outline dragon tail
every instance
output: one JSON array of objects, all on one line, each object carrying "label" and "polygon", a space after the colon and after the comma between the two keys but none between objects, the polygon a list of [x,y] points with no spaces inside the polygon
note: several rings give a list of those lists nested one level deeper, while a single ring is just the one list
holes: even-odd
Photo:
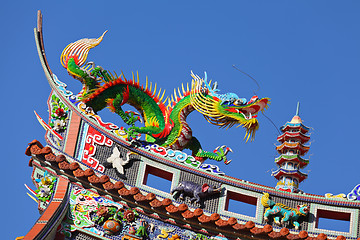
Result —
[{"label": "dragon tail", "polygon": [[87,58],[88,53],[90,49],[100,44],[100,43],[103,39],[104,36],[107,31],[105,31],[99,38],[95,39],[89,39],[87,38],[81,39],[68,45],[63,51],[60,58],[61,63],[64,68],[67,68],[67,63],[70,58],[74,58],[75,61],[78,66],[82,66],[85,62]]}]

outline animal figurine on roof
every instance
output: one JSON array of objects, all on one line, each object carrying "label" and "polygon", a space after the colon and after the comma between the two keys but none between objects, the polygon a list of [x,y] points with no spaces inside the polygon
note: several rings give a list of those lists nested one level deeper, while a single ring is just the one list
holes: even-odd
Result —
[{"label": "animal figurine on roof", "polygon": [[192,197],[190,200],[191,202],[195,201],[196,203],[200,203],[201,199],[207,196],[221,192],[222,188],[215,188],[205,183],[202,185],[189,181],[181,181],[177,187],[171,190],[171,194],[176,194],[177,196],[179,192],[180,194],[180,199],[184,199],[185,194],[186,195]]},{"label": "animal figurine on roof", "polygon": [[[246,131],[245,137],[246,141],[254,139],[255,133],[259,126],[257,119],[257,113],[267,108],[268,98],[259,99],[256,95],[249,102],[233,93],[218,94],[217,84],[211,89],[211,83],[191,73],[193,79],[190,90],[188,84],[186,90],[182,84],[182,92],[178,88],[168,100],[167,106],[163,100],[165,92],[157,91],[156,83],[153,89],[146,78],[145,86],[140,86],[138,73],[136,79],[133,73],[133,79],[126,79],[124,75],[117,76],[92,63],[85,64],[89,50],[99,44],[105,33],[97,39],[82,39],[68,45],[61,54],[61,62],[71,76],[80,81],[83,85],[81,101],[97,112],[107,107],[120,116],[125,123],[130,126],[126,129],[129,140],[140,134],[145,134],[145,141],[176,150],[190,149],[194,157],[202,162],[207,158],[228,163],[227,154],[231,149],[227,147],[218,148],[213,151],[204,151],[199,141],[192,135],[192,131],[186,120],[187,116],[195,110],[202,114],[209,123],[228,129],[235,125],[244,127]],[[139,120],[138,116],[125,112],[122,108],[123,104],[128,104],[136,108],[140,113],[144,122],[144,126],[135,126],[135,122]]]},{"label": "animal figurine on roof", "polygon": [[306,205],[298,205],[296,209],[295,208],[291,208],[285,205],[280,203],[276,203],[273,201],[269,199],[269,194],[265,192],[261,199],[261,202],[263,206],[267,208],[264,215],[264,219],[267,223],[269,221],[269,217],[274,216],[274,221],[276,224],[280,226],[280,225],[290,221],[294,225],[296,230],[300,229],[300,224],[298,220],[301,216],[305,216],[308,215],[309,211],[309,207]]},{"label": "animal figurine on roof", "polygon": [[127,152],[125,156],[122,156],[122,155],[116,145],[110,157],[108,157],[106,161],[111,164],[112,164],[112,167],[116,169],[118,173],[123,174],[124,174],[124,166],[128,164],[131,160],[129,155],[136,154],[129,151],[130,152]]}]

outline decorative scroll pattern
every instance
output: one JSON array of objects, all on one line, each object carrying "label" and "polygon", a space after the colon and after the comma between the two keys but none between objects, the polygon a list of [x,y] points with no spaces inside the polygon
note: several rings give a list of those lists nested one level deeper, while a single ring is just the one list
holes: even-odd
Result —
[{"label": "decorative scroll pattern", "polygon": [[51,75],[53,76],[54,82],[57,86],[57,87],[64,95],[68,97],[68,96],[72,96],[73,94],[72,92],[66,89],[67,87],[67,85],[59,80],[55,74]]},{"label": "decorative scroll pattern", "polygon": [[194,157],[183,152],[178,150],[167,149],[156,144],[150,144],[146,145],[141,146],[146,150],[153,152],[160,155],[164,157],[168,157],[178,162],[184,163],[184,164],[192,167],[201,169],[218,175],[225,175],[225,173],[221,171],[220,170],[218,166],[209,164],[200,164],[202,163],[194,158]]},{"label": "decorative scroll pattern", "polygon": [[347,194],[347,199],[350,200],[360,200],[360,184],[359,184],[355,186],[351,192]]},{"label": "decorative scroll pattern", "polygon": [[325,196],[327,198],[334,198],[347,199],[346,195],[342,193],[335,195],[334,195],[330,193],[326,193]]},{"label": "decorative scroll pattern", "polygon": [[77,105],[77,106],[81,111],[92,119],[96,121],[95,122],[106,129],[111,131],[114,132],[117,130],[119,130],[119,127],[116,125],[112,123],[105,123],[102,121],[100,116],[95,114],[92,108],[86,106],[86,104],[82,102],[79,102]]},{"label": "decorative scroll pattern", "polygon": [[92,127],[89,127],[88,132],[86,138],[83,154],[82,160],[81,161],[85,164],[101,172],[104,172],[105,170],[104,166],[99,163],[99,160],[95,159],[94,156],[96,152],[97,149],[95,144],[103,146],[112,147],[113,143],[114,142],[110,139],[106,137]]},{"label": "decorative scroll pattern", "polygon": [[179,162],[182,162],[188,165],[198,168],[201,163],[201,162],[197,160],[192,156],[188,155],[185,153],[178,150],[167,149],[167,156]]},{"label": "decorative scroll pattern", "polygon": [[200,167],[200,169],[202,169],[206,171],[214,173],[220,175],[225,175],[225,173],[221,171],[220,170],[218,166],[216,165],[206,164],[202,164]]}]

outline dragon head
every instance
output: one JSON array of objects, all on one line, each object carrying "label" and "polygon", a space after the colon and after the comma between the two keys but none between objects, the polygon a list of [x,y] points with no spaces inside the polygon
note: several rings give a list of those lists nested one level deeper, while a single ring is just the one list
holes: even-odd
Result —
[{"label": "dragon head", "polygon": [[228,129],[235,125],[244,127],[246,129],[246,133],[244,139],[249,140],[251,135],[251,140],[255,138],[255,133],[259,126],[258,121],[256,118],[259,111],[266,109],[270,98],[259,98],[254,96],[248,101],[244,98],[240,98],[234,93],[218,94],[217,83],[215,83],[213,88],[210,87],[210,83],[207,83],[207,78],[205,72],[205,79],[202,79],[198,76],[191,73],[192,77],[193,77],[192,86],[190,97],[192,105],[197,111],[204,115],[205,119],[212,124],[219,126],[219,127]]}]

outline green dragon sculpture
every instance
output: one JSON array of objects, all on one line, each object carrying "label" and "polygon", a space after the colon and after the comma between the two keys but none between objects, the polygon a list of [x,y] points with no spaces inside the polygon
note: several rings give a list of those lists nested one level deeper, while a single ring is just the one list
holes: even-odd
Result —
[{"label": "green dragon sculpture", "polygon": [[[230,161],[226,156],[231,149],[225,146],[216,148],[213,153],[202,149],[199,141],[192,135],[192,131],[185,119],[194,109],[201,113],[209,123],[228,129],[236,124],[246,128],[245,140],[254,139],[255,133],[258,128],[257,113],[264,110],[267,106],[269,99],[265,98],[259,99],[256,95],[248,102],[243,98],[239,98],[235,93],[218,94],[217,83],[210,87],[211,81],[207,82],[206,72],[204,80],[191,72],[193,79],[190,90],[188,84],[186,90],[182,84],[182,92],[178,88],[178,93],[174,89],[174,95],[167,99],[169,104],[165,106],[166,100],[162,101],[165,91],[161,95],[161,89],[156,95],[156,83],[153,90],[151,82],[149,87],[147,78],[145,87],[140,85],[138,74],[136,81],[133,73],[133,79],[129,80],[122,74],[118,77],[116,73],[112,74],[91,62],[85,64],[89,50],[101,42],[105,33],[97,39],[82,39],[68,45],[61,54],[61,62],[71,76],[81,81],[83,85],[81,100],[88,106],[97,112],[107,107],[121,117],[124,122],[131,126],[126,131],[130,140],[139,134],[145,134],[146,141],[158,144],[158,145],[176,150],[190,149],[196,159],[203,161],[207,158],[225,162],[227,165]],[[133,112],[125,112],[121,106],[125,104],[129,104],[139,111],[144,121],[144,126],[140,127],[135,126],[135,122],[142,119]]]}]

